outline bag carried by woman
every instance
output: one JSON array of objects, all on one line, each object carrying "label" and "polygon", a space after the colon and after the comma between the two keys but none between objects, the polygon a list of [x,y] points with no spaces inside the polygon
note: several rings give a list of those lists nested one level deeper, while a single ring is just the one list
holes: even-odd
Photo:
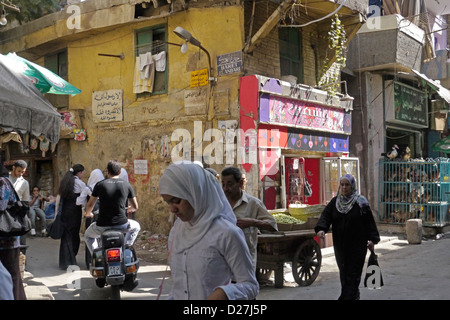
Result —
[{"label": "bag carried by woman", "polygon": [[[60,212],[55,212],[55,216],[54,220],[49,226],[47,230],[48,235],[53,239],[58,240],[56,239],[61,239],[64,230],[63,223],[61,219],[61,210],[58,210]],[[61,200],[59,207],[59,209],[61,209],[62,205],[62,201]]]},{"label": "bag carried by woman", "polygon": [[[18,200],[14,202],[10,201],[4,211],[0,211],[0,236],[4,237],[15,236],[21,236],[25,234],[30,231],[32,227],[30,218],[29,217],[29,203],[25,201]],[[5,179],[12,187],[14,191],[16,199],[20,199],[11,182],[7,179]]]}]

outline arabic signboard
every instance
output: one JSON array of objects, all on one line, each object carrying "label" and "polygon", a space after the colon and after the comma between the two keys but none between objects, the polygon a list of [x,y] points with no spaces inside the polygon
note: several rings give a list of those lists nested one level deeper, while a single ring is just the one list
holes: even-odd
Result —
[{"label": "arabic signboard", "polygon": [[207,68],[203,69],[194,71],[191,72],[190,87],[197,87],[204,86],[208,85],[209,81],[208,80],[208,69]]},{"label": "arabic signboard", "polygon": [[321,131],[336,133],[351,134],[351,113],[341,109],[328,107],[313,103],[295,99],[286,98],[268,94],[262,94],[260,100],[260,121],[265,123]]},{"label": "arabic signboard", "polygon": [[217,58],[217,64],[218,76],[222,76],[235,73],[238,73],[242,71],[242,51],[235,51],[237,52],[227,53],[229,54],[219,55]]},{"label": "arabic signboard", "polygon": [[114,90],[101,91],[97,91],[93,92],[92,99],[92,106],[93,118],[94,122],[102,122],[123,121],[123,90],[119,89],[112,89]]},{"label": "arabic signboard", "polygon": [[387,81],[385,89],[386,113],[386,120],[390,122],[397,123],[419,128],[428,128],[427,106],[428,98],[426,92],[417,89],[402,83],[394,81]]}]

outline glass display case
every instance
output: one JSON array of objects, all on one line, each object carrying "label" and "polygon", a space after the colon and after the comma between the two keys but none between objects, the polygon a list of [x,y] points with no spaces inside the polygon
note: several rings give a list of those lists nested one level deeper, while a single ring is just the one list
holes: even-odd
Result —
[{"label": "glass display case", "polygon": [[333,197],[337,195],[338,190],[339,186],[339,179],[346,174],[350,174],[354,176],[356,180],[357,189],[360,190],[360,175],[359,158],[349,157],[325,157],[321,159],[321,173],[320,175],[322,180],[321,183],[321,202],[324,204],[328,203]]}]

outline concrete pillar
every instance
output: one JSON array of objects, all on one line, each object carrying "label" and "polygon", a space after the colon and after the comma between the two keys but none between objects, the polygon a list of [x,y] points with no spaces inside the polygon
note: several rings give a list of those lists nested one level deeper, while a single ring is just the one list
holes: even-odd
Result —
[{"label": "concrete pillar", "polygon": [[406,225],[406,231],[407,239],[409,244],[420,244],[422,240],[422,220],[420,219],[408,219]]}]

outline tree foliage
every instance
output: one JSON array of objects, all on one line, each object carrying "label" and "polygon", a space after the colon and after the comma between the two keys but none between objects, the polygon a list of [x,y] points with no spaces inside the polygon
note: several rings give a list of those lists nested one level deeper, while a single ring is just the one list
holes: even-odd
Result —
[{"label": "tree foliage", "polygon": [[22,24],[39,18],[47,14],[55,12],[60,10],[64,6],[67,1],[41,0],[12,0],[8,1],[20,9],[20,13],[7,7],[4,8],[7,14],[7,18],[10,22],[16,20],[20,24]]},{"label": "tree foliage", "polygon": [[345,29],[343,24],[339,18],[340,17],[336,14],[332,20],[330,30],[328,33],[328,48],[334,51],[335,58],[335,62],[332,64],[327,55],[323,64],[322,77],[319,83],[319,86],[325,87],[327,92],[333,97],[338,92],[340,85],[339,79],[341,70],[346,66],[346,59],[347,39]]}]

